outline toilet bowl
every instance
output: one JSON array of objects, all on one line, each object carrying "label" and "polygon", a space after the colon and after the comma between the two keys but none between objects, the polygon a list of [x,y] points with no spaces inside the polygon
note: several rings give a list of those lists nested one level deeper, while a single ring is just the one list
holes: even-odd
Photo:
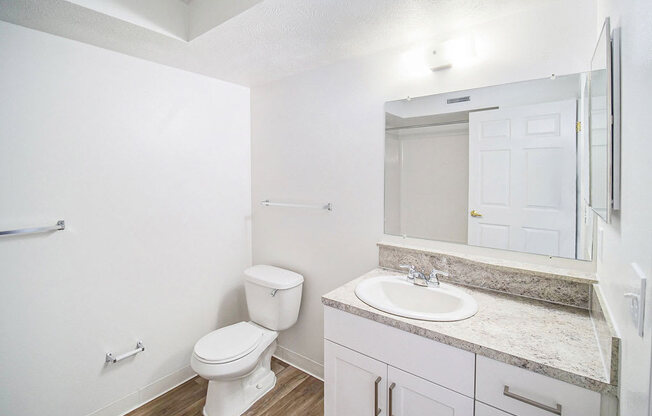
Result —
[{"label": "toilet bowl", "polygon": [[249,408],[257,400],[274,387],[277,378],[271,369],[271,357],[275,350],[278,331],[286,329],[293,325],[298,317],[303,277],[297,273],[271,266],[259,265],[245,270],[245,288],[247,303],[251,321],[244,321],[215,330],[201,338],[195,345],[191,358],[191,366],[196,373],[209,381],[206,404],[203,410],[204,416],[239,416]]}]

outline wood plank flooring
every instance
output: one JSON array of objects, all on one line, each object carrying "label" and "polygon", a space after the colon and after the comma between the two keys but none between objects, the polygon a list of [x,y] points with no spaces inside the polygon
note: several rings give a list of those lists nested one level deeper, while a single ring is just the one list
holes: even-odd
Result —
[{"label": "wood plank flooring", "polygon": [[[252,406],[243,416],[323,416],[323,382],[273,357],[271,366],[277,377],[277,381],[275,387]],[[197,376],[159,397],[127,414],[126,416],[202,416],[202,410],[204,405],[208,381]]]}]

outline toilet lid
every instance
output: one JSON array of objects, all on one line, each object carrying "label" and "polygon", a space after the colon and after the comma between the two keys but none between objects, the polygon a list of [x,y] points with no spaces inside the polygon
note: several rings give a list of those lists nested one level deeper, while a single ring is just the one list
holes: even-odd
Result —
[{"label": "toilet lid", "polygon": [[241,322],[217,330],[210,333],[201,338],[196,344],[194,348],[194,352],[197,358],[204,362],[213,364],[224,363],[236,360],[252,352],[259,344],[263,335],[263,331],[259,328],[247,322]]},{"label": "toilet lid", "polygon": [[290,289],[302,284],[304,280],[303,276],[295,272],[277,267],[266,265],[256,265],[246,269],[244,273],[246,280],[257,285],[273,289]]}]

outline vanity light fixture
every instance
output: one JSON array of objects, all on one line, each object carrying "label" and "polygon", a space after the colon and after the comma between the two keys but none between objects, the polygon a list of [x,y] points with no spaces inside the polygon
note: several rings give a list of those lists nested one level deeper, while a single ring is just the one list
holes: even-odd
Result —
[{"label": "vanity light fixture", "polygon": [[470,34],[460,37],[447,40],[435,45],[426,43],[415,46],[401,54],[399,65],[404,76],[411,77],[426,77],[434,72],[444,71],[453,68],[464,68],[472,65],[478,62],[478,56],[475,37]]},{"label": "vanity light fixture", "polygon": [[436,72],[456,67],[463,68],[472,65],[476,62],[478,57],[475,38],[471,35],[467,35],[461,37],[450,39],[443,42],[432,52],[428,60],[431,71]]},{"label": "vanity light fixture", "polygon": [[434,67],[431,68],[431,71],[435,72],[443,70],[446,70],[452,68],[452,64],[444,64],[446,65],[442,65]]},{"label": "vanity light fixture", "polygon": [[[452,68],[452,64],[450,63],[445,63],[443,64],[431,67],[431,71],[435,72]],[[433,50],[432,54],[434,55],[438,54],[436,50]]]}]

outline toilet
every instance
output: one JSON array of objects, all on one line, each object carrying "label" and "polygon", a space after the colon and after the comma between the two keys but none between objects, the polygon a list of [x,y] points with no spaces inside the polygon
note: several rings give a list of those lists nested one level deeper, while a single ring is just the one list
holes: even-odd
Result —
[{"label": "toilet", "polygon": [[201,377],[209,380],[206,402],[203,412],[203,416],[239,416],[261,397],[273,388],[277,379],[271,368],[271,358],[276,348],[277,333],[294,325],[298,317],[302,292],[303,276],[291,271],[268,265],[256,265],[244,270],[246,302],[251,321],[241,322],[218,329],[204,336],[195,344],[191,360],[191,367]]}]

